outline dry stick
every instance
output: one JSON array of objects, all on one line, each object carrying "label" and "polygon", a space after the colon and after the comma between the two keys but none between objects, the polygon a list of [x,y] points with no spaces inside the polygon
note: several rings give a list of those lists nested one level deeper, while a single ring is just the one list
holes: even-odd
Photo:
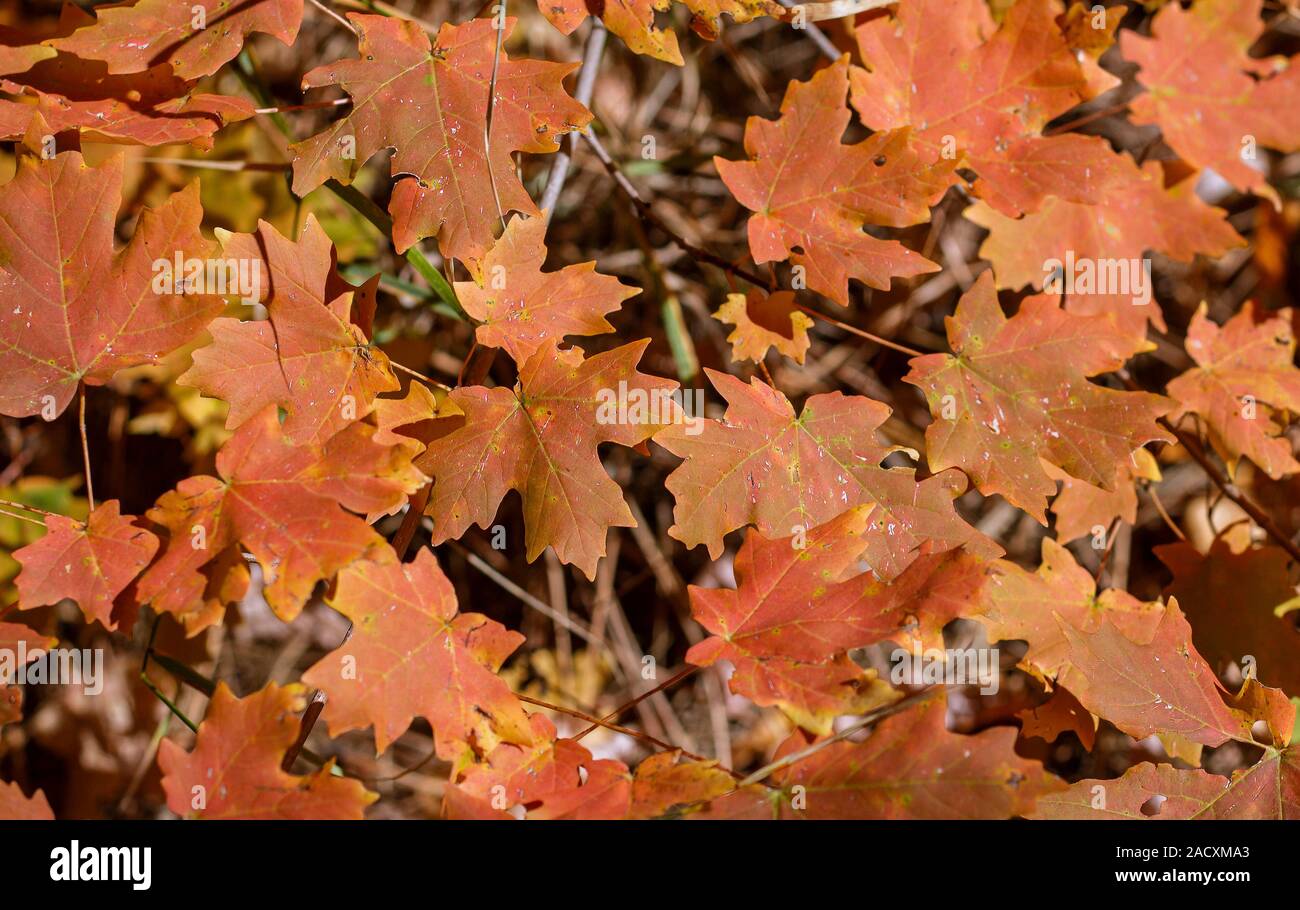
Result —
[{"label": "dry stick", "polygon": [[579,133],[588,143],[616,184],[627,198],[640,218],[666,234],[670,240],[694,259],[711,264],[764,290],[771,290],[771,282],[761,276],[749,271],[710,251],[692,244],[667,225],[652,210],[650,206],[613,161],[590,127],[589,127]]},{"label": "dry stick", "polygon": [[854,16],[860,13],[896,4],[900,0],[829,0],[829,2],[817,2],[793,4],[791,9],[802,9],[805,22],[815,22]]},{"label": "dry stick", "polygon": [[79,415],[79,426],[82,446],[88,505],[91,513],[95,510],[95,503],[86,425],[86,387],[82,385],[80,398]]},{"label": "dry stick", "polygon": [[608,721],[615,721],[626,711],[636,706],[644,700],[666,689],[699,671],[699,666],[688,666],[687,668],[679,672],[666,681],[640,695],[609,713],[599,722],[595,722],[572,738],[574,742],[578,741]]},{"label": "dry stick", "polygon": [[352,104],[352,99],[348,97],[335,99],[311,102],[294,105],[273,106],[253,109],[255,114],[275,114],[294,111],[318,109]]},{"label": "dry stick", "polygon": [[[140,163],[150,163],[190,168],[236,172],[250,171],[259,172],[285,172],[291,170],[291,165],[269,162],[256,162],[192,159],[168,157],[144,156],[129,160]],[[271,108],[258,110],[257,113],[278,110]]]},{"label": "dry stick", "polygon": [[609,645],[604,639],[593,634],[571,619],[558,613],[549,606],[516,584],[466,547],[454,541],[449,541],[465,557],[469,564],[480,571],[500,587],[517,597],[524,603],[566,628],[575,635],[587,642],[596,644],[613,652]]},{"label": "dry stick", "polygon": [[1242,492],[1211,460],[1195,437],[1173,425],[1167,418],[1161,417],[1156,421],[1174,435],[1193,459],[1198,463],[1209,478],[1227,498],[1237,505],[1263,530],[1288,552],[1293,559],[1300,563],[1300,547],[1276,524],[1272,518]]},{"label": "dry stick", "polygon": [[6,509],[0,508],[0,515],[44,527],[46,523],[42,520],[18,513],[11,512]]},{"label": "dry stick", "polygon": [[48,517],[66,517],[54,512],[16,501],[0,498],[0,506],[5,506],[35,513]]},{"label": "dry stick", "polygon": [[422,381],[427,384],[449,392],[452,391],[452,387],[424,375],[395,361],[390,360],[390,365],[394,368]]},{"label": "dry stick", "polygon": [[[805,14],[805,24],[803,29],[825,57],[833,62],[837,61],[842,55],[820,28],[808,21]],[[794,0],[778,0],[782,5],[788,8],[793,8],[800,5]]]},{"label": "dry stick", "polygon": [[347,19],[334,10],[327,6],[319,0],[310,0],[311,3],[322,12],[335,20],[354,34],[356,34],[356,29]]},{"label": "dry stick", "polygon": [[1184,533],[1172,519],[1164,507],[1156,492],[1154,485],[1148,484],[1146,487],[1146,491],[1150,497],[1157,512],[1167,525],[1181,541],[1186,541],[1186,537]]},{"label": "dry stick", "polygon": [[[592,27],[585,44],[578,82],[574,98],[585,107],[590,108],[597,75],[607,36],[607,31],[600,19],[592,18]],[[566,147],[557,152],[539,206],[548,222],[553,214],[568,175],[577,143],[577,135],[570,134],[566,139]]]},{"label": "dry stick", "polygon": [[[545,554],[546,558],[548,593],[551,604],[558,614],[568,619],[567,596],[567,588],[564,570],[553,548],[548,548]],[[566,627],[557,623],[554,627],[559,675],[565,688],[572,688],[574,675],[572,640]]]},{"label": "dry stick", "polygon": [[390,543],[398,555],[399,560],[404,561],[407,552],[422,518],[432,489],[432,484],[426,484],[408,497],[407,511],[398,530]]},{"label": "dry stick", "polygon": [[823,314],[814,309],[795,302],[796,308],[808,315],[820,319],[845,331],[856,335],[877,344],[913,357],[925,356],[923,352],[894,342]]},{"label": "dry stick", "polygon": [[[1300,563],[1300,547],[1275,523],[1273,519],[1248,497],[1213,463],[1196,437],[1177,427],[1165,417],[1159,417],[1157,423],[1174,435],[1191,457],[1202,469],[1209,479],[1226,497],[1237,505],[1263,530],[1288,552],[1293,559]],[[1126,387],[1131,391],[1141,391],[1140,387],[1126,370],[1121,370],[1118,374]]]},{"label": "dry stick", "polygon": [[[665,742],[647,733],[619,725],[577,710],[557,705],[516,692],[516,697],[527,703],[572,716],[589,722],[595,727],[603,727],[650,743],[662,750],[678,752],[685,757],[694,761],[707,762],[711,760]],[[729,774],[738,779],[740,774],[725,768]]]},{"label": "dry stick", "polygon": [[[736,265],[717,254],[689,242],[660,219],[617,166],[594,133],[589,128],[579,133],[589,143],[604,167],[642,220],[666,234],[671,241],[695,260],[713,265],[764,290],[771,291],[772,283],[755,273]],[[797,308],[805,313],[872,342],[914,357],[923,356],[923,352],[893,342],[825,315],[812,308],[796,303]]]}]

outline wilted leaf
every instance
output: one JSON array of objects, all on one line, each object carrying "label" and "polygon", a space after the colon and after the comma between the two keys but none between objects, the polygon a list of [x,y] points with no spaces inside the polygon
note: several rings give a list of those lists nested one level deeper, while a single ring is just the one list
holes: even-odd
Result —
[{"label": "wilted leaf", "polygon": [[752,361],[761,363],[772,348],[802,365],[810,343],[808,332],[814,321],[795,307],[794,292],[782,291],[766,294],[754,288],[744,294],[734,293],[728,295],[724,304],[712,316],[719,321],[736,327],[726,339],[732,346],[731,358],[733,362]]}]

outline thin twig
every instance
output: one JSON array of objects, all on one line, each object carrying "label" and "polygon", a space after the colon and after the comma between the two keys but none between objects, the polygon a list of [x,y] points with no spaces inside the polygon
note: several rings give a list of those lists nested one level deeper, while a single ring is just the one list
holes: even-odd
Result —
[{"label": "thin twig", "polygon": [[616,184],[628,200],[639,217],[668,236],[671,241],[695,260],[713,265],[764,290],[771,290],[771,282],[753,272],[738,266],[721,256],[691,243],[663,222],[613,161],[592,129],[588,128],[577,133],[586,140]]},{"label": "thin twig", "polygon": [[894,342],[828,316],[816,310],[796,302],[795,307],[806,314],[829,323],[843,330],[880,345],[913,357],[925,356],[925,353],[898,343]]},{"label": "thin twig", "polygon": [[1240,507],[1262,530],[1276,541],[1295,561],[1300,562],[1300,548],[1276,523],[1267,513],[1243,493],[1210,459],[1198,440],[1190,434],[1176,426],[1166,418],[1162,417],[1156,421],[1175,436],[1189,454],[1201,467],[1208,477],[1226,497]]},{"label": "thin twig", "polygon": [[11,512],[6,509],[0,508],[0,515],[33,524],[42,527],[46,526],[44,521],[27,515]]},{"label": "thin twig", "polygon": [[[834,45],[821,29],[805,18],[805,23],[802,29],[814,43],[826,58],[833,62],[837,61],[842,55],[838,48]],[[791,9],[800,5],[793,0],[778,0],[782,5]]]},{"label": "thin twig", "polygon": [[493,24],[497,33],[493,63],[489,85],[489,95],[486,112],[484,132],[484,148],[490,183],[497,210],[503,229],[506,223],[500,200],[494,171],[491,147],[491,131],[493,122],[496,97],[496,90],[505,32],[505,19],[508,0],[499,0],[500,8],[493,16]]},{"label": "thin twig", "polygon": [[925,702],[944,691],[942,686],[933,686],[866,714],[858,721],[833,736],[815,743],[804,749],[786,756],[759,769],[740,781],[736,789],[740,789],[763,781],[775,772],[804,760],[831,745],[844,740],[868,726],[878,721]]},{"label": "thin twig", "polygon": [[390,359],[389,362],[392,367],[413,377],[420,380],[429,385],[436,387],[445,391],[452,391],[451,387],[443,383],[433,379]]},{"label": "thin twig", "polygon": [[[597,75],[606,40],[607,31],[600,19],[592,18],[592,25],[586,41],[574,99],[585,107],[590,108]],[[576,135],[571,134],[566,137],[566,146],[556,154],[539,207],[548,221],[552,216],[568,175],[578,139]]]},{"label": "thin twig", "polygon": [[625,711],[629,710],[648,698],[695,674],[700,668],[696,666],[689,666],[664,682],[620,706],[608,714],[599,722],[595,722],[572,738],[575,742],[580,740],[605,722],[617,720]]},{"label": "thin twig", "polygon": [[310,0],[311,3],[322,12],[335,20],[355,35],[357,32],[356,28],[344,17],[336,11],[328,7],[320,0]]},{"label": "thin twig", "polygon": [[1166,524],[1180,540],[1185,542],[1187,539],[1184,533],[1174,521],[1164,507],[1156,492],[1154,485],[1147,485],[1146,490],[1151,499],[1156,510]]},{"label": "thin twig", "polygon": [[[603,727],[650,743],[662,750],[678,752],[687,758],[696,761],[713,763],[711,760],[665,742],[647,733],[613,723],[578,710],[554,704],[516,692],[517,697],[524,702],[578,718],[589,722],[595,727]],[[739,780],[740,775],[729,769],[723,769]]]},{"label": "thin twig", "polygon": [[16,501],[0,498],[0,506],[5,506],[35,513],[48,517],[68,517],[48,510]]},{"label": "thin twig", "polygon": [[519,599],[524,603],[566,628],[575,635],[587,642],[597,644],[608,649],[608,643],[569,618],[561,615],[546,604],[516,584],[466,547],[451,540],[452,545],[465,557],[469,564],[485,575],[499,586]]},{"label": "thin twig", "polygon": [[79,412],[79,427],[82,445],[87,497],[90,512],[94,511],[95,505],[89,448],[86,425],[86,389],[84,384],[81,389]]}]

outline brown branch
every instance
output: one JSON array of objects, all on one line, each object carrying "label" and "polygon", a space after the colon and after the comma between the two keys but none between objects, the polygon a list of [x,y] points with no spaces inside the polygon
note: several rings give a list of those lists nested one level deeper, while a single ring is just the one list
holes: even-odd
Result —
[{"label": "brown branch", "polygon": [[1296,561],[1300,564],[1300,548],[1276,523],[1266,512],[1242,492],[1210,458],[1198,440],[1191,434],[1177,427],[1166,418],[1162,417],[1156,421],[1174,435],[1191,457],[1226,497],[1238,506],[1267,534],[1271,537]]},{"label": "brown branch", "polygon": [[696,673],[700,668],[696,666],[688,666],[687,668],[679,672],[663,683],[627,702],[608,714],[598,722],[594,722],[588,727],[573,737],[574,742],[580,740],[606,722],[614,721],[626,711],[636,706],[646,699],[670,687]]},{"label": "brown branch", "polygon": [[[516,692],[517,697],[524,702],[578,718],[589,722],[594,726],[604,727],[613,731],[650,743],[663,751],[677,752],[693,761],[713,763],[713,760],[695,754],[665,742],[647,733],[619,725],[580,711],[557,705]],[[723,769],[737,779],[741,776],[730,769]]]}]

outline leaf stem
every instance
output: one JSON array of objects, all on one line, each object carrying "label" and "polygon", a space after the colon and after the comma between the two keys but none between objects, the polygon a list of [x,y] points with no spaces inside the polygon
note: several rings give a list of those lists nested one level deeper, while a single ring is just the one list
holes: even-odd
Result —
[{"label": "leaf stem", "polygon": [[83,460],[88,503],[90,512],[95,510],[95,502],[86,424],[86,388],[83,383],[80,390],[79,419],[79,426],[83,455]]}]

